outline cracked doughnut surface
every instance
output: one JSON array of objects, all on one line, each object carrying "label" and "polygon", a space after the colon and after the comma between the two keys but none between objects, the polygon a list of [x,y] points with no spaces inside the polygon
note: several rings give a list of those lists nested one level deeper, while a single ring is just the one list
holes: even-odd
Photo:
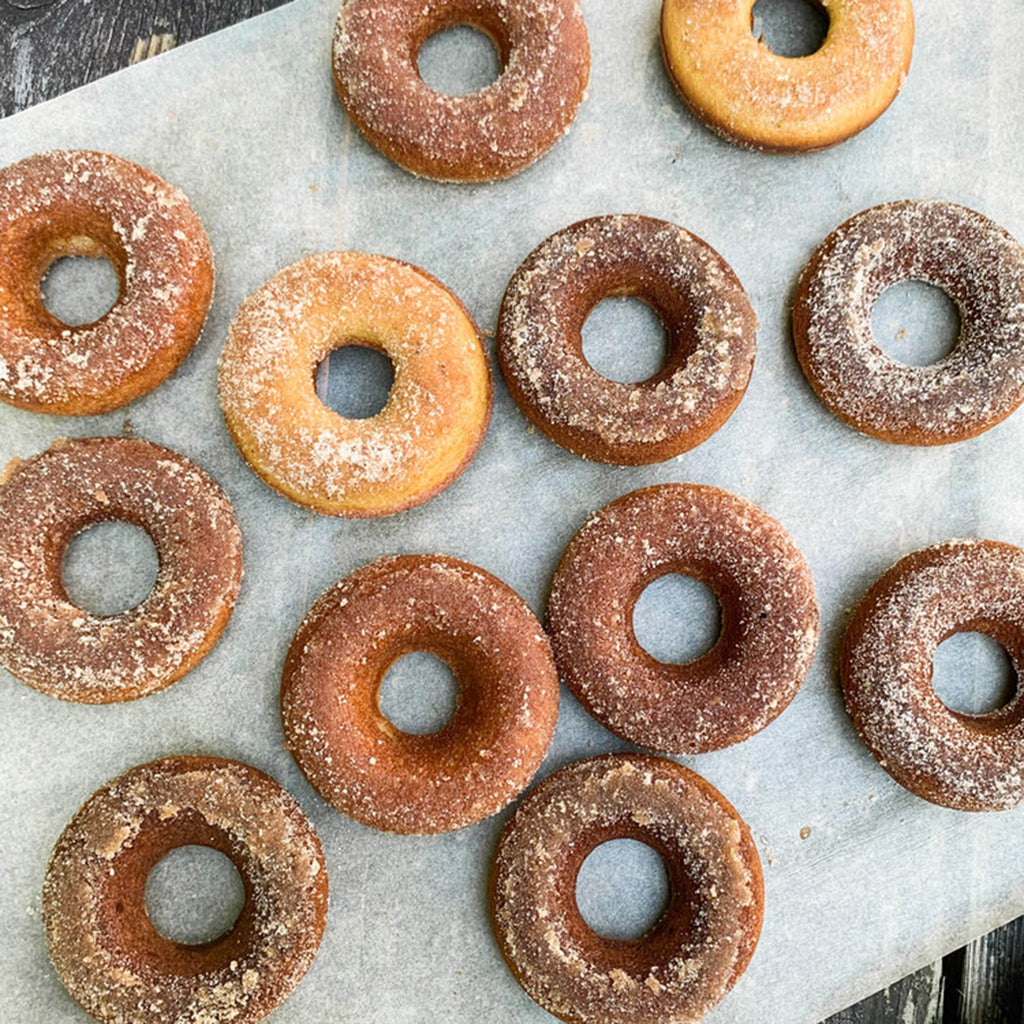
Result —
[{"label": "cracked doughnut surface", "polygon": [[864,742],[887,772],[906,789],[932,802],[967,812],[1013,808],[1024,799],[1024,700],[1019,685],[1010,703],[988,714],[972,715],[951,710],[940,700],[932,684],[933,660],[937,647],[955,633],[971,631],[989,635],[1008,652],[1019,680],[1024,661],[1024,551],[1011,545],[979,539],[950,540],[905,556],[867,591],[847,630],[841,660],[841,676],[847,707]]},{"label": "cracked doughnut surface", "polygon": [[[716,750],[747,739],[773,721],[792,701],[812,662],[818,638],[819,614],[811,573],[796,544],[780,524],[749,501],[713,487],[690,484],[663,484],[632,492],[606,506],[589,519],[570,542],[556,571],[546,615],[560,676],[594,717],[621,738],[664,753],[691,754]],[[659,662],[638,644],[632,625],[636,601],[651,582],[670,573],[689,575],[712,589],[721,607],[721,631],[714,645],[702,656],[682,664]]]},{"label": "cracked doughnut surface", "polygon": [[[213,258],[203,225],[183,194],[146,168],[110,154],[87,151],[49,151],[0,169],[0,400],[34,412],[79,415],[99,414],[123,405],[157,387],[178,367],[198,340],[212,297],[214,278]],[[121,294],[111,309],[94,323],[69,326],[48,312],[39,285],[53,261],[74,255],[107,258],[118,273]]]},{"label": "cracked doughnut surface", "polygon": [[[443,556],[408,555],[382,558],[345,578],[318,599],[293,639],[284,668],[281,698],[286,744],[314,788],[337,809],[370,826],[398,833],[429,834],[451,831],[479,821],[503,808],[528,784],[547,751],[558,716],[558,680],[547,636],[526,603],[503,582],[473,565]],[[459,685],[458,704],[450,721],[436,733],[414,735],[400,730],[382,714],[377,700],[381,683],[392,662],[413,651],[426,651],[448,663]]]},{"label": "cracked doughnut surface", "polygon": [[[229,498],[205,472],[177,453],[142,440],[113,437],[59,440],[43,453],[9,463],[0,476],[0,664],[27,685],[64,700],[92,703],[108,703],[135,699],[169,686],[193,668],[215,644],[232,613],[242,577],[242,538]],[[111,519],[130,523],[146,531],[158,552],[159,570],[153,590],[140,604],[115,616],[100,616],[85,611],[70,601],[62,583],[62,560],[70,540],[83,529]]]},{"label": "cracked doughnut surface", "polygon": [[[507,964],[528,994],[544,1009],[570,1024],[688,1024],[702,1020],[738,981],[754,953],[763,920],[763,876],[756,848],[746,824],[718,791],[698,775],[668,759],[648,755],[614,754],[577,762],[550,775],[526,797],[502,835],[491,873],[491,912],[494,931]],[[583,862],[596,846],[621,837],[647,843],[663,857],[671,893],[667,909],[645,936],[633,942],[606,939],[586,926],[575,900],[576,877]]]},{"label": "cracked doughnut surface", "polygon": [[830,19],[828,33],[819,51],[797,58],[778,55],[752,33],[754,0],[663,0],[661,22],[662,51],[666,67],[677,92],[701,122],[727,139],[749,148],[779,152],[816,150],[837,144],[867,127],[887,109],[902,87],[910,68],[914,38],[914,17],[910,0],[818,0]]},{"label": "cracked doughnut surface", "polygon": [[[402,167],[415,174],[446,181],[490,181],[514,175],[543,155],[568,131],[586,91],[590,65],[589,43],[579,0],[345,0],[337,20],[333,45],[333,68],[336,91],[351,120],[369,141]],[[431,35],[457,25],[471,25],[490,37],[498,52],[503,70],[495,83],[468,95],[446,95],[429,88],[420,76],[417,63],[420,48]]]},{"label": "cracked doughnut surface", "polygon": [[[672,223],[638,215],[612,215],[583,220],[553,235],[538,246],[517,269],[504,295],[497,332],[498,355],[505,381],[524,415],[550,439],[578,455],[604,463],[636,465],[663,461],[697,446],[720,428],[737,407],[749,383],[756,352],[757,318],[741,285],[726,261],[705,242]],[[650,304],[666,328],[669,350],[665,366],[650,379],[637,383],[615,382],[594,371],[583,354],[582,328],[598,302],[614,295],[634,296]]]},{"label": "cracked doughnut surface", "polygon": [[[251,1024],[262,1019],[289,995],[311,965],[326,925],[328,890],[326,867],[319,839],[297,803],[275,780],[246,764],[212,757],[178,756],[135,767],[105,785],[82,806],[59,838],[49,863],[43,889],[43,917],[49,955],[68,992],[95,1018],[109,1024]],[[156,930],[147,915],[144,890],[150,870],[172,850],[185,845],[202,845],[218,850],[232,861],[244,881],[245,905],[231,930],[210,942],[191,945],[168,940]]]}]

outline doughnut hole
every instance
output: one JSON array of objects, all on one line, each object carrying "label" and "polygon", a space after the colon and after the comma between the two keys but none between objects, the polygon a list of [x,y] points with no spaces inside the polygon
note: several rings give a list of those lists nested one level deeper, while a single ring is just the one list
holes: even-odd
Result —
[{"label": "doughnut hole", "polygon": [[708,586],[693,577],[676,573],[669,573],[654,580],[642,591],[633,608],[633,630],[637,641],[644,650],[660,663],[683,664],[696,660],[713,648],[721,632],[722,609],[718,598]]},{"label": "doughnut hole", "polygon": [[383,410],[388,402],[394,381],[394,366],[389,357],[381,350],[357,341],[349,341],[335,348],[317,367],[315,384],[317,395],[323,403],[344,418],[356,420],[372,418]]},{"label": "doughnut hole", "polygon": [[439,657],[425,651],[415,651],[397,659],[386,672],[378,692],[378,705],[381,713],[400,731],[413,735],[425,735],[439,732],[450,722],[458,707],[460,688],[452,668]]},{"label": "doughnut hole", "polygon": [[955,712],[970,716],[985,716],[1004,708],[1014,700],[1018,690],[1018,677],[1008,652],[998,641],[985,634],[972,631],[964,631],[953,634],[938,646],[933,657],[932,684],[936,694],[946,707]]},{"label": "doughnut hole", "polygon": [[830,18],[823,4],[814,0],[757,0],[751,11],[751,27],[753,35],[760,40],[777,56],[795,58],[810,56],[820,50],[824,44],[830,27]]},{"label": "doughnut hole", "polygon": [[153,867],[146,880],[145,893],[146,912],[155,929],[163,937],[177,943],[196,946],[212,942],[233,930],[245,904],[245,887],[239,872],[229,857],[214,848],[200,845],[185,845],[172,850]]},{"label": "doughnut hole", "polygon": [[607,379],[621,383],[639,383],[658,376],[665,366],[669,355],[669,340],[663,322],[653,307],[639,297],[624,296],[603,299],[593,309],[584,324],[581,332],[584,358],[595,371]]},{"label": "doughnut hole", "polygon": [[482,90],[497,81],[503,70],[502,56],[491,35],[483,29],[471,24],[457,24],[437,30],[424,41],[416,56],[417,69],[425,84],[435,92],[454,96],[471,94]]},{"label": "doughnut hole", "polygon": [[668,873],[662,856],[650,846],[640,840],[621,838],[604,842],[591,851],[580,867],[576,880],[575,896],[579,913],[589,928],[605,939],[632,942],[641,939],[653,929],[668,907],[671,891]]},{"label": "doughnut hole", "polygon": [[871,314],[872,332],[876,342],[891,358],[904,365],[923,366],[938,363],[952,353],[958,342],[962,326],[958,307],[942,288],[920,280],[905,280],[886,288],[876,301]]},{"label": "doughnut hole", "polygon": [[151,538],[145,530],[131,523],[120,521],[108,521],[90,526],[73,537],[64,552],[61,569],[61,578],[65,592],[72,603],[90,614],[105,617],[115,616],[138,606],[149,596],[155,586],[159,571],[159,556]]},{"label": "doughnut hole", "polygon": [[57,258],[49,265],[41,278],[40,287],[42,302],[49,313],[62,323],[70,327],[77,327],[94,323],[102,319],[116,304],[121,294],[121,280],[113,263],[103,255],[72,255]]}]

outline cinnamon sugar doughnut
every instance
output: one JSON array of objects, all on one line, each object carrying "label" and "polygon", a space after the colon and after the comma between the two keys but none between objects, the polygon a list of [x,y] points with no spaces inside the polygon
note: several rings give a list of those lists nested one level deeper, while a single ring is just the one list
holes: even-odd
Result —
[{"label": "cinnamon sugar doughnut", "polygon": [[988,635],[1005,648],[1019,677],[1024,661],[1024,551],[1008,544],[973,539],[948,541],[905,556],[870,588],[858,607],[846,633],[841,662],[841,674],[847,707],[864,742],[888,773],[905,788],[931,802],[967,812],[1013,808],[1024,799],[1024,699],[1019,688],[1010,703],[988,714],[972,715],[954,711],[943,704],[932,686],[933,657],[939,645],[955,633],[973,631]]},{"label": "cinnamon sugar doughnut", "polygon": [[[570,1024],[679,1024],[701,1020],[729,992],[746,969],[758,941],[763,917],[763,877],[758,853],[746,824],[718,791],[698,775],[672,761],[648,755],[617,754],[580,761],[549,776],[527,796],[502,835],[491,875],[491,910],[495,934],[508,965],[527,993],[544,1009]],[[619,837],[638,840],[654,848],[664,860],[672,894],[660,920],[637,942],[606,939],[588,928],[575,903],[576,878],[583,861],[599,845]]]},{"label": "cinnamon sugar doughnut", "polygon": [[[424,502],[449,485],[470,463],[488,427],[493,399],[489,365],[477,327],[456,296],[428,273],[398,260],[352,252],[335,252],[312,255],[278,273],[245,302],[232,323],[220,363],[220,401],[230,433],[249,464],[269,485],[296,502],[323,514],[354,517],[387,516]],[[360,420],[344,418],[320,402],[313,386],[317,366],[333,349],[348,344],[370,346],[390,357],[395,377],[387,404],[376,416]]]},{"label": "cinnamon sugar doughnut", "polygon": [[[504,583],[475,566],[442,556],[408,555],[381,559],[357,571],[326,592],[311,609],[292,642],[284,670],[281,701],[286,742],[308,780],[336,808],[367,825],[399,833],[431,834],[450,831],[482,820],[505,806],[527,785],[548,749],[558,714],[558,680],[547,639],[528,605]],[[398,658],[417,649],[442,658],[452,668],[460,688],[458,706],[450,721],[439,731],[425,735],[405,733],[379,711],[378,692],[386,671]]]},{"label": "cinnamon sugar doughnut", "polygon": [[911,0],[818,0],[830,19],[828,34],[818,52],[795,58],[778,55],[752,33],[754,0],[663,0],[661,23],[662,52],[669,75],[681,98],[705,125],[732,142],[754,149],[779,152],[816,150],[837,144],[866,128],[886,110],[901,88],[911,65],[914,37],[914,21]]},{"label": "cinnamon sugar doughnut", "polygon": [[[956,442],[981,434],[1011,414],[1024,399],[1024,247],[991,220],[972,210],[947,202],[922,200],[887,203],[860,213],[843,224],[822,243],[803,272],[793,307],[793,330],[797,353],[807,378],[826,407],[854,428],[879,439],[901,444],[932,445]],[[947,357],[929,366],[909,366],[896,361],[880,349],[872,333],[871,310],[884,289],[905,279],[919,279],[943,289],[960,309],[961,329],[957,345]]]},{"label": "cinnamon sugar doughnut", "polygon": [[[73,415],[97,414],[116,408],[156,388],[179,366],[199,338],[212,297],[214,272],[209,240],[198,217],[182,193],[146,168],[106,153],[83,151],[50,151],[0,169],[0,399],[29,411]],[[111,310],[93,323],[70,327],[47,311],[39,285],[53,261],[73,255],[108,259],[120,278],[120,296]]]},{"label": "cinnamon sugar doughnut", "polygon": [[[589,44],[579,0],[344,0],[336,25],[333,48],[333,70],[337,95],[355,125],[372,144],[405,169],[417,175],[449,181],[488,181],[509,177],[539,159],[568,131],[587,88],[590,63]],[[469,95],[446,95],[429,88],[420,76],[417,62],[421,47],[431,35],[458,25],[470,25],[489,36],[497,49],[503,69],[493,84]]]},{"label": "cinnamon sugar doughnut", "polygon": [[[781,525],[749,501],[712,487],[689,484],[666,484],[631,492],[595,514],[572,539],[557,569],[548,606],[547,621],[560,676],[592,715],[621,738],[661,752],[684,754],[706,752],[738,743],[766,727],[790,704],[810,666],[817,642],[819,618],[813,582],[804,558]],[[700,580],[713,591],[721,606],[721,633],[712,648],[697,659],[681,664],[659,662],[639,645],[632,626],[633,609],[642,592],[654,579],[677,572]]]},{"label": "cinnamon sugar doughnut", "polygon": [[[229,499],[206,473],[177,453],[142,440],[106,437],[72,440],[60,439],[42,454],[9,463],[0,477],[0,664],[27,685],[60,699],[89,703],[109,703],[135,699],[169,686],[196,665],[211,649],[228,621],[239,590],[242,572],[241,536]],[[62,584],[62,560],[68,544],[77,533],[97,523],[114,520],[129,522],[147,531],[159,555],[159,573],[153,590],[140,605],[114,616],[93,615],[71,603]]]},{"label": "cinnamon sugar doughnut", "polygon": [[[738,406],[750,379],[756,351],[757,318],[738,279],[724,259],[707,244],[678,226],[641,215],[595,217],[575,224],[548,238],[527,257],[511,280],[502,303],[497,334],[498,355],[506,383],[524,415],[550,439],[578,455],[606,463],[634,465],[663,461],[697,446],[719,428]],[[582,327],[598,302],[614,295],[636,296],[650,305],[662,320],[668,336],[669,352],[665,366],[649,380],[633,384],[614,382],[594,371],[583,354]]]},{"label": "cinnamon sugar doughnut", "polygon": [[[172,757],[135,767],[104,786],[83,805],[57,841],[43,887],[43,916],[49,955],[68,992],[96,1019],[113,1024],[251,1024],[262,1019],[289,995],[311,965],[325,928],[328,894],[326,867],[319,839],[297,803],[272,778],[242,763],[211,757]],[[145,888],[149,872],[170,850],[193,844],[210,847],[230,858],[243,879],[246,903],[231,931],[209,942],[193,945],[172,941],[157,932],[146,913]]]}]

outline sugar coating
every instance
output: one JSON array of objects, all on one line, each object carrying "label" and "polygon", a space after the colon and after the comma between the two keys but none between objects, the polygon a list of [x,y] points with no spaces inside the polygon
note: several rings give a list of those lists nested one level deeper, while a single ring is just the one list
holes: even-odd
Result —
[{"label": "sugar coating", "polygon": [[882,766],[902,785],[928,800],[961,810],[998,810],[1012,807],[1024,800],[1024,702],[1019,689],[1009,704],[989,714],[973,716],[953,711],[942,703],[932,685],[932,663],[937,646],[954,633],[975,630],[991,636],[1006,648],[1019,675],[1024,659],[1024,551],[1010,545],[978,539],[956,539],[905,556],[876,583],[861,602],[847,632],[842,659],[842,679],[847,705],[860,733]]},{"label": "sugar coating", "polygon": [[[722,796],[700,777],[666,758],[619,753],[578,762],[549,776],[524,801],[502,835],[492,872],[491,903],[494,930],[508,964],[527,993],[545,1009],[571,1024],[683,1024],[700,1021],[731,989],[745,969],[757,943],[763,911],[763,883],[759,858],[745,823]],[[671,885],[670,903],[661,920],[637,942],[607,941],[588,928],[575,903],[576,876],[584,859],[597,845],[614,838],[630,838],[650,844],[664,858]]]},{"label": "sugar coating", "polygon": [[[781,525],[749,501],[713,487],[669,483],[632,492],[593,515],[570,542],[555,575],[546,617],[561,677],[596,718],[621,737],[656,751],[683,754],[719,749],[745,739],[767,726],[790,704],[811,665],[818,640],[819,615],[812,578],[802,554]],[[708,653],[686,664],[659,663],[638,644],[633,628],[633,611],[640,595],[653,580],[674,571],[700,579],[716,594],[722,609],[721,635]]]},{"label": "sugar coating", "polygon": [[[568,131],[587,88],[590,59],[586,29],[578,0],[345,0],[337,20],[333,46],[334,77],[338,96],[355,124],[373,144],[410,172],[441,180],[487,181],[515,174],[543,155]],[[446,95],[430,89],[418,74],[417,57],[423,42],[437,31],[467,23],[487,33],[496,44],[504,67],[498,80],[481,90],[467,95]]]},{"label": "sugar coating", "polygon": [[[49,151],[0,169],[0,399],[37,411],[94,413],[117,407],[156,386],[174,370],[199,338],[213,290],[213,259],[206,233],[184,194],[145,168],[110,154],[86,151]],[[94,323],[71,327],[56,319],[43,304],[37,284],[53,259],[76,254],[107,257],[119,271],[121,295],[111,310]]]},{"label": "sugar coating", "polygon": [[[715,250],[682,228],[661,220],[633,215],[613,215],[579,222],[551,236],[530,254],[513,276],[502,303],[497,340],[503,374],[522,410],[548,437],[578,453],[601,461],[631,464],[663,460],[697,445],[720,426],[741,400],[751,376],[756,350],[757,319],[734,272]],[[635,384],[617,383],[596,373],[582,354],[582,326],[593,307],[608,295],[635,295],[650,302],[665,322],[670,350],[666,367],[649,380]]]},{"label": "sugar coating", "polygon": [[[901,444],[944,444],[975,436],[1004,419],[1024,401],[1024,248],[1003,229],[979,213],[953,203],[924,200],[907,200],[876,206],[853,217],[826,239],[804,271],[794,308],[794,338],[805,373],[821,400],[839,417],[862,432]],[[958,306],[962,327],[956,347],[947,357],[929,366],[907,366],[887,355],[876,342],[871,327],[871,311],[880,294],[891,284],[913,278],[942,288]]]},{"label": "sugar coating", "polygon": [[666,66],[680,96],[707,126],[730,141],[755,149],[774,151],[819,149],[840,142],[866,127],[885,111],[902,87],[910,67],[914,35],[914,19],[910,0],[820,0],[831,24],[820,50],[798,59],[777,55],[751,32],[753,0],[664,0],[661,27],[662,45]]},{"label": "sugar coating", "polygon": [[[85,803],[60,837],[51,857],[43,890],[43,914],[48,951],[59,976],[73,997],[94,1017],[109,1024],[243,1024],[260,1020],[288,995],[311,964],[324,929],[327,904],[326,868],[319,840],[296,802],[273,779],[244,764],[215,758],[174,757],[133,768],[102,788]],[[232,859],[246,883],[246,905],[233,932],[209,945],[184,946],[157,935],[145,915],[144,890],[147,872],[168,850],[194,842],[210,844],[211,838]],[[158,834],[154,850],[146,844]]]},{"label": "sugar coating", "polygon": [[[488,426],[492,397],[489,365],[477,327],[455,295],[423,270],[389,258],[350,252],[329,252],[307,257],[277,274],[244,302],[232,323],[220,361],[220,402],[231,434],[250,464],[269,484],[296,501],[324,513],[351,516],[386,515],[425,501],[454,480],[472,459]],[[394,380],[386,406],[375,416],[361,420],[345,419],[319,401],[314,388],[315,368],[333,349],[345,344],[364,344],[386,353],[393,366]]]},{"label": "sugar coating", "polygon": [[[424,834],[450,831],[483,819],[506,805],[528,784],[548,749],[558,715],[558,679],[548,640],[528,605],[504,583],[475,566],[443,556],[412,555],[382,558],[345,578],[316,602],[291,643],[282,681],[282,712],[286,742],[309,781],[334,806],[365,824],[395,832]],[[450,722],[436,734],[414,735],[399,731],[380,711],[377,694],[384,675],[397,657],[423,649],[448,662],[460,687],[458,706]]]},{"label": "sugar coating", "polygon": [[[206,473],[179,454],[142,440],[108,437],[73,440],[59,439],[44,453],[8,464],[0,481],[0,665],[27,684],[59,699],[97,703],[129,700],[159,690],[181,677],[212,647],[230,616],[240,585],[242,570],[241,534],[228,497]],[[157,550],[160,570],[152,592],[141,604],[118,615],[99,617],[71,603],[61,583],[62,557],[73,535],[96,523],[111,520],[129,521],[147,531]]]}]

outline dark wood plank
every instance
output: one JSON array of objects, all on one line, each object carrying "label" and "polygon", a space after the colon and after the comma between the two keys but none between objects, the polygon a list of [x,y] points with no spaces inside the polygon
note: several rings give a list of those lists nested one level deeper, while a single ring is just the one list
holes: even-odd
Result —
[{"label": "dark wood plank", "polygon": [[[287,0],[92,0],[0,0],[0,117],[28,107],[135,62],[277,6]],[[830,1018],[827,1024],[1024,1024],[1024,917]]]}]

